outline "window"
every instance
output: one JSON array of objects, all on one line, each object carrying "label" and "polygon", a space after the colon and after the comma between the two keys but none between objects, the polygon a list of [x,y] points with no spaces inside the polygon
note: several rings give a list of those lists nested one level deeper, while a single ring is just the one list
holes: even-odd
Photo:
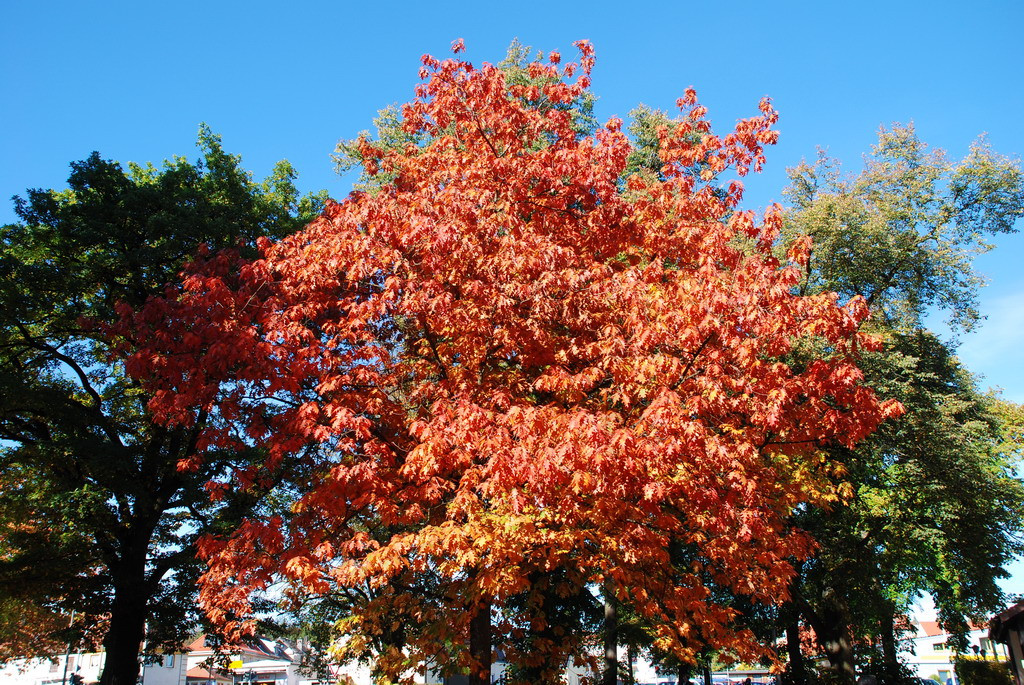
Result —
[{"label": "window", "polygon": [[167,668],[171,668],[174,666],[175,656],[172,652],[172,654],[164,654],[163,666]]},{"label": "window", "polygon": [[933,651],[937,652],[946,651],[946,642],[933,643]]}]

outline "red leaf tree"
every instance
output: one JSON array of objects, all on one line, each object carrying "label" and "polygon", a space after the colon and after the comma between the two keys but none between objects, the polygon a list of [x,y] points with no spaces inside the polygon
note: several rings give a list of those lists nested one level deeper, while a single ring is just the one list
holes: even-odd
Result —
[{"label": "red leaf tree", "polygon": [[[588,138],[574,130],[570,106],[587,92],[593,57],[589,44],[579,43],[581,60],[560,67],[557,55],[528,67],[532,85],[510,85],[499,67],[426,57],[415,99],[402,108],[405,130],[426,143],[395,150],[364,140],[359,146],[367,174],[382,181],[370,192],[354,192],[301,232],[274,244],[265,241],[255,262],[217,254],[192,264],[182,287],[138,312],[125,312],[125,329],[149,341],[129,365],[156,390],[151,409],[170,423],[192,422],[196,407],[215,418],[195,459],[254,442],[266,449],[266,466],[211,485],[213,491],[274,479],[289,484],[290,509],[205,543],[210,566],[202,596],[211,617],[236,627],[250,615],[250,595],[283,578],[313,595],[357,587],[373,590],[348,620],[344,654],[360,654],[377,642],[378,669],[394,678],[420,659],[486,668],[492,614],[500,634],[551,629],[537,586],[564,597],[603,583],[651,623],[658,647],[690,659],[695,645],[708,644],[754,654],[752,635],[731,628],[734,611],[711,598],[713,586],[766,603],[782,599],[792,572],[787,559],[807,557],[813,542],[785,522],[795,507],[835,497],[831,468],[818,451],[826,443],[855,444],[898,406],[880,402],[860,381],[855,349],[873,343],[857,332],[866,304],[794,294],[805,245],[781,264],[771,251],[781,224],[776,206],[759,219],[738,208],[743,186],[721,176],[760,168],[776,114],[768,102],[726,136],[715,136],[692,89],[679,102],[681,116],[659,132],[661,173],[622,178],[631,144],[615,119]],[[511,659],[559,670],[579,638],[550,631]],[[449,645],[464,644],[475,635],[476,656]],[[819,351],[813,360],[793,353],[798,345]],[[525,597],[515,611],[504,610],[508,597]],[[684,565],[671,549],[688,549]]]}]

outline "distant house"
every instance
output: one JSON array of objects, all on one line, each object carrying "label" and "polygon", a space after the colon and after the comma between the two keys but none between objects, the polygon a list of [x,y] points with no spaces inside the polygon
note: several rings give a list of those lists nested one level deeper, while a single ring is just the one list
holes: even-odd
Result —
[{"label": "distant house", "polygon": [[[915,632],[911,639],[913,653],[907,656],[907,664],[919,678],[936,678],[944,685],[949,678],[955,679],[954,660],[956,654],[950,644],[950,636],[934,621],[913,621]],[[967,635],[969,653],[984,652],[988,655],[1005,656],[1005,649],[989,637],[987,627],[976,626],[972,624]]]},{"label": "distant house", "polygon": [[[318,679],[299,673],[301,654],[297,647],[282,641],[254,637],[243,644],[221,650],[228,662],[213,658],[216,652],[207,642],[205,635],[201,635],[186,646],[184,653],[160,655],[155,662],[145,664],[140,674],[139,685],[296,685],[318,685]],[[105,654],[101,652],[63,655],[46,658],[16,660],[0,665],[0,682],[4,685],[60,685],[71,682],[70,675],[77,673],[86,685],[98,682],[105,662]],[[332,677],[329,682],[333,684],[336,680]]]},{"label": "distant house", "polygon": [[[302,652],[299,646],[282,640],[254,637],[238,644],[222,647],[219,656],[206,635],[200,635],[187,646],[187,668],[185,685],[314,685],[320,682],[316,677],[300,672]],[[337,674],[332,674],[331,683],[335,682]]]},{"label": "distant house", "polygon": [[[59,685],[70,681],[71,675],[77,673],[87,685],[98,682],[105,660],[105,654],[101,652],[63,654],[47,658],[21,659],[0,664],[0,683],[7,685]],[[186,685],[185,662],[182,654],[167,654],[161,656],[157,662],[145,664],[140,673],[140,685]]]}]

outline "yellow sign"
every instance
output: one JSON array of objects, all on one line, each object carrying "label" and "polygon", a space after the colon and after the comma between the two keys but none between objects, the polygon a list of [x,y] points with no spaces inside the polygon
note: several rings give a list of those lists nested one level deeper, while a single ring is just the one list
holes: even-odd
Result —
[{"label": "yellow sign", "polygon": [[243,666],[243,662],[240,660],[232,660],[228,665],[229,668],[234,669],[240,668]]}]

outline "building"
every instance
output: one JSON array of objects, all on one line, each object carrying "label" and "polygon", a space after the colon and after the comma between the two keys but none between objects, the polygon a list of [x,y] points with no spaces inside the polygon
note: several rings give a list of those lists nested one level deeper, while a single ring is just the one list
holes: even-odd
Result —
[{"label": "building", "polygon": [[[186,652],[161,655],[156,662],[145,664],[140,674],[139,685],[311,685],[318,685],[317,679],[300,673],[301,652],[296,647],[285,642],[256,637],[241,645],[224,651],[227,660],[215,656],[215,650],[207,643],[205,635],[201,635],[186,646]],[[76,653],[45,658],[16,660],[0,665],[0,681],[5,685],[55,685],[70,684],[72,674],[77,674],[86,685],[98,682],[105,662],[105,653]],[[218,660],[224,667],[210,666]],[[368,678],[356,682],[370,682]]]},{"label": "building", "polygon": [[[71,676],[76,673],[86,685],[98,682],[105,660],[105,654],[101,652],[75,653],[47,658],[25,659],[11,661],[0,665],[0,681],[5,685],[58,685],[71,682]],[[180,654],[163,655],[158,662],[145,664],[140,675],[140,685],[186,685],[185,661]]]},{"label": "building", "polygon": [[[954,660],[957,653],[950,647],[950,636],[934,621],[913,621],[915,632],[908,640],[912,653],[906,656],[906,662],[916,676],[927,679],[934,679],[944,684],[950,679],[955,679]],[[1005,648],[992,640],[989,636],[987,627],[976,626],[972,624],[967,635],[969,652],[1005,657]]]},{"label": "building", "polygon": [[1010,660],[1015,680],[1019,684],[1024,683],[1024,649],[1022,645],[1024,633],[1024,600],[1008,608],[994,617],[990,622],[989,637],[1004,646],[1012,656]]},{"label": "building", "polygon": [[[300,645],[281,640],[254,637],[236,645],[222,647],[220,655],[205,634],[199,636],[188,645],[185,657],[187,665],[185,685],[315,685],[319,682],[317,677],[301,672],[303,650]],[[330,683],[343,674],[333,672]]]}]

